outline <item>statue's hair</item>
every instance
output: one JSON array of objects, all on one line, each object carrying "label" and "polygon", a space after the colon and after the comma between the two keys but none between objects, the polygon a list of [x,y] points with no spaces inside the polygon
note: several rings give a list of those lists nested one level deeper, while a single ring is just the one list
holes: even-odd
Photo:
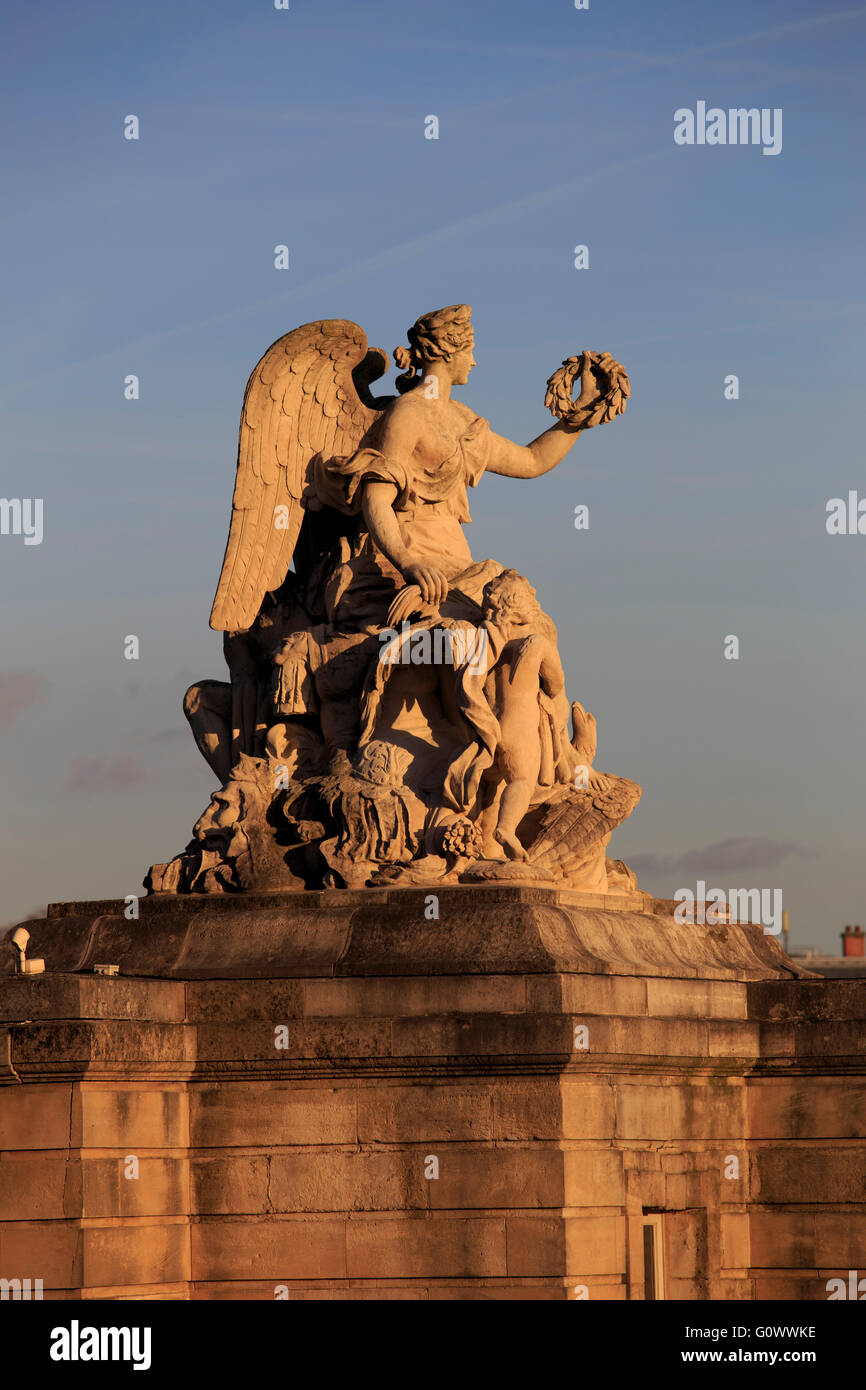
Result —
[{"label": "statue's hair", "polygon": [[396,381],[398,391],[402,394],[419,384],[424,364],[438,359],[447,361],[455,354],[471,346],[472,342],[471,305],[457,304],[421,316],[408,331],[409,347],[395,348],[395,362],[404,372]]},{"label": "statue's hair", "polygon": [[484,586],[482,598],[482,609],[484,617],[495,622],[499,620],[533,623],[539,631],[552,640],[556,641],[555,627],[538,602],[536,592],[527,579],[512,569],[506,569]]},{"label": "statue's hair", "polygon": [[213,795],[237,795],[239,811],[243,815],[248,792],[254,786],[259,786],[261,778],[261,761],[243,753],[231,769],[228,779],[221,789]]},{"label": "statue's hair", "polygon": [[[383,740],[373,740],[358,750],[354,764],[355,774],[367,780],[376,781],[383,785],[397,786],[402,783],[404,774],[411,761],[411,754],[400,746],[391,744]],[[371,776],[371,763],[379,750],[384,750],[386,761],[385,773],[375,778]]]}]

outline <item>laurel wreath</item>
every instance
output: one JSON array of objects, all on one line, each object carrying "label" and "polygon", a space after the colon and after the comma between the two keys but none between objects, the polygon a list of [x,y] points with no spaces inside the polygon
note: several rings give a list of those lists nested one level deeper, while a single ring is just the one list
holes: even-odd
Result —
[{"label": "laurel wreath", "polygon": [[[630,393],[628,373],[617,363],[611,373],[597,367],[602,353],[589,351],[567,358],[548,380],[544,405],[559,419],[570,424],[580,424],[586,427],[608,422],[624,412]],[[572,394],[575,380],[586,367],[596,368],[598,378],[607,379],[607,387],[601,398],[591,406],[579,408]]]}]

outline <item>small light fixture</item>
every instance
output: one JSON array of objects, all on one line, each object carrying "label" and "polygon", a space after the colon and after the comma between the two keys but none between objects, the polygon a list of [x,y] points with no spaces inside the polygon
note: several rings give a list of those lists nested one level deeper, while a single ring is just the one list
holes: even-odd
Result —
[{"label": "small light fixture", "polygon": [[20,975],[38,975],[45,972],[45,961],[41,958],[26,960],[26,949],[30,939],[30,933],[23,927],[19,927],[12,933],[11,940],[18,952],[18,971]]}]

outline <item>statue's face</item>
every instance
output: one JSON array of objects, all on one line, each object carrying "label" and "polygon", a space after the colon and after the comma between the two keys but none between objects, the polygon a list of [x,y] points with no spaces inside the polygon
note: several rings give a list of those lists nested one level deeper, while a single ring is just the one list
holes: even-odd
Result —
[{"label": "statue's face", "polygon": [[387,746],[382,742],[378,740],[367,746],[359,762],[359,770],[362,775],[380,784],[386,780],[389,770],[389,751]]},{"label": "statue's face", "polygon": [[206,841],[213,837],[220,839],[226,838],[224,832],[235,824],[239,818],[240,806],[240,798],[234,784],[230,790],[222,789],[212,794],[209,805],[192,830],[194,838],[201,841]]},{"label": "statue's face", "polygon": [[453,383],[458,385],[467,383],[471,369],[476,363],[474,356],[474,338],[467,347],[454,354],[450,360],[451,378]]}]

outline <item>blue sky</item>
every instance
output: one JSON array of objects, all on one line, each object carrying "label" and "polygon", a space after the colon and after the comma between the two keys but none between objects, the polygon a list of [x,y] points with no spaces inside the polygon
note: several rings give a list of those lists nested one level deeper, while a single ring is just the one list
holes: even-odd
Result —
[{"label": "blue sky", "polygon": [[[795,0],[727,4],[557,3],[293,3],[282,13],[264,0],[80,3],[3,7],[0,98],[3,125],[2,496],[44,498],[44,543],[0,536],[0,741],[5,789],[0,918],[10,921],[46,901],[136,893],[147,866],[181,849],[213,786],[183,721],[180,699],[192,679],[223,675],[219,638],[206,625],[227,531],[241,396],[248,373],[271,340],[315,317],[350,317],[390,353],[419,313],[461,300],[473,304],[478,365],[460,398],[521,443],[545,429],[544,382],[564,356],[588,347],[608,349],[628,366],[634,391],[626,417],[581,439],[558,470],[532,483],[487,476],[472,497],[471,548],[526,572],[558,626],[570,691],[599,717],[599,766],[642,782],[645,798],[611,850],[639,867],[641,885],[663,896],[691,883],[782,887],[795,940],[834,947],[843,924],[866,918],[862,879],[866,654],[863,612],[866,536],[827,536],[826,500],[866,486],[863,458],[863,79],[866,6],[820,8]],[[674,110],[696,104],[783,109],[783,152],[766,158],[757,147],[679,147],[673,142]],[[141,660],[123,660],[123,637],[140,636]],[[140,376],[141,399],[123,400],[126,374]],[[290,246],[290,270],[274,270],[273,247]],[[590,269],[573,269],[574,245],[590,246]],[[141,139],[122,139],[127,114],[139,115]],[[577,504],[590,506],[589,531],[573,530]],[[723,399],[727,374],[740,376],[740,400]],[[729,633],[741,639],[740,661],[722,658]],[[426,115],[438,115],[440,139],[424,139]]]}]

